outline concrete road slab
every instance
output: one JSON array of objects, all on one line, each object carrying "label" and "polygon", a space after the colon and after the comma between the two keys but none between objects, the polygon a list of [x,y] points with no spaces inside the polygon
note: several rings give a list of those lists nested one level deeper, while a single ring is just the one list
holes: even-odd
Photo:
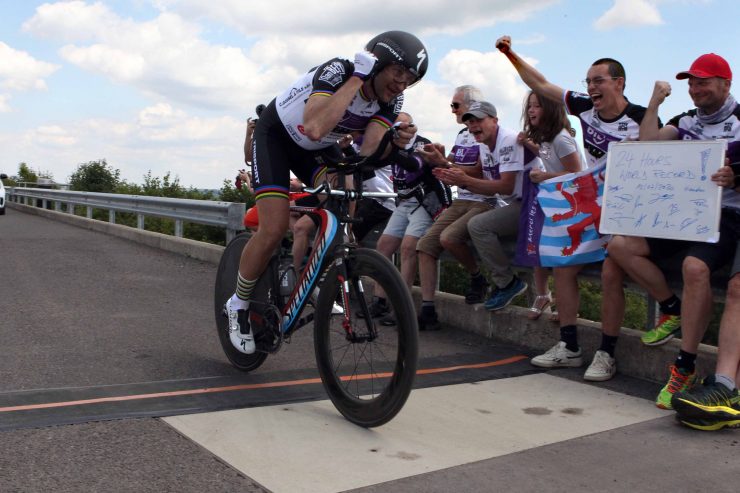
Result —
[{"label": "concrete road slab", "polygon": [[276,493],[287,492],[333,492],[366,486],[500,456],[642,422],[665,415],[648,401],[596,387],[587,386],[545,374],[536,374],[514,378],[415,390],[403,411],[386,426],[370,430],[359,428],[344,420],[328,401],[267,407],[166,418],[166,422],[240,471]]}]

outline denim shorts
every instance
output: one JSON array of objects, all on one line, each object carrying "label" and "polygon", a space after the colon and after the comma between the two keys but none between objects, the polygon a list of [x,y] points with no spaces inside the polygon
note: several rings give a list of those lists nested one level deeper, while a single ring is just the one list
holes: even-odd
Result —
[{"label": "denim shorts", "polygon": [[387,235],[399,238],[406,236],[411,236],[419,239],[429,228],[433,222],[429,214],[419,203],[416,198],[411,198],[400,201],[390,218],[382,235]]}]

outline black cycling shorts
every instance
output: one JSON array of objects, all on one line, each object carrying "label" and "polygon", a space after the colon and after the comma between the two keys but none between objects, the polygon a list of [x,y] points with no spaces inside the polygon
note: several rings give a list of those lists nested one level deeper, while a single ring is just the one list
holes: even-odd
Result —
[{"label": "black cycling shorts", "polygon": [[388,220],[392,214],[392,211],[386,208],[376,201],[371,198],[364,198],[358,202],[354,217],[362,219],[362,222],[353,225],[352,228],[356,241],[360,242],[370,232],[377,226]]},{"label": "black cycling shorts", "polygon": [[273,100],[262,112],[256,126],[253,138],[253,153],[252,172],[255,201],[265,197],[283,197],[288,200],[290,176],[291,171],[307,186],[317,186],[322,180],[326,172],[326,167],[322,161],[323,150],[316,150],[310,151],[302,148],[294,142],[280,120]]},{"label": "black cycling shorts", "polygon": [[720,237],[718,243],[713,243],[682,241],[651,238],[646,238],[651,252],[650,257],[660,266],[661,262],[671,257],[682,260],[688,256],[694,257],[706,264],[710,271],[714,272],[733,261],[740,239],[740,210],[729,208],[723,208],[721,212],[720,227]]}]

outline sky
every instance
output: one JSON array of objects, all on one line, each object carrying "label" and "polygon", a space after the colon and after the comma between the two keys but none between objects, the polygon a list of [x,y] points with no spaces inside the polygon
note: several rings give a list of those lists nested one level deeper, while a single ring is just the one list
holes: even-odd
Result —
[{"label": "sky", "polygon": [[398,29],[415,33],[427,46],[431,64],[425,79],[405,92],[404,110],[412,114],[422,135],[450,147],[459,128],[448,106],[455,86],[475,84],[498,109],[501,127],[521,128],[521,108],[527,90],[508,61],[494,46],[497,37],[511,35],[513,48],[559,87],[586,92],[581,82],[593,60],[609,56],[622,62],[627,71],[626,95],[631,102],[646,106],[656,80],[670,81],[674,91],[659,110],[664,121],[692,107],[685,82],[674,79],[677,72],[688,69],[695,57],[712,51],[725,57],[732,68],[740,72],[740,45],[734,37],[740,6],[738,0],[426,0],[413,2],[353,0],[269,0],[129,0],[40,2],[0,0],[0,171],[15,176],[21,161],[64,184],[81,163],[103,159],[127,181],[141,184],[147,171],[158,177],[170,171],[185,187],[218,188],[244,166],[243,147],[246,118],[254,116],[255,105],[268,102],[311,67],[337,56],[351,59],[376,33]]}]

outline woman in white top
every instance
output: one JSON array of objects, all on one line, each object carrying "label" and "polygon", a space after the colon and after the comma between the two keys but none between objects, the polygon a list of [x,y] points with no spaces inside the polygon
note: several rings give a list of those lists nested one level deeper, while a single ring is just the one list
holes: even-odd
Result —
[{"label": "woman in white top", "polygon": [[[571,127],[564,110],[564,106],[531,91],[525,101],[522,118],[524,130],[518,136],[522,144],[540,157],[545,169],[532,169],[529,176],[532,183],[539,183],[545,180],[569,173],[577,172],[582,169],[582,161],[574,138],[571,133]],[[553,268],[561,326],[576,324],[579,294],[576,276],[580,266]],[[541,267],[534,267],[535,290],[537,294],[528,317],[535,320],[553,303],[548,288],[548,269]]]}]

